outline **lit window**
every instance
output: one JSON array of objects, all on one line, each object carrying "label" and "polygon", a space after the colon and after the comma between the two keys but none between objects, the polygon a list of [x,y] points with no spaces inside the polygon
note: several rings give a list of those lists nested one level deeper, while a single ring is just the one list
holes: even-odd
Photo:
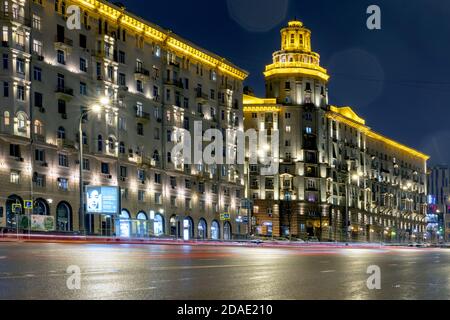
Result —
[{"label": "lit window", "polygon": [[67,191],[68,189],[68,179],[64,178],[59,178],[58,181],[58,187],[60,190]]},{"label": "lit window", "polygon": [[23,113],[19,113],[17,116],[17,127],[19,132],[26,132],[27,126],[27,118],[25,114]]},{"label": "lit window", "polygon": [[42,42],[35,39],[33,41],[33,53],[39,56],[42,56]]},{"label": "lit window", "polygon": [[5,126],[9,126],[10,124],[10,115],[8,111],[5,111],[4,114],[4,124]]},{"label": "lit window", "polygon": [[38,16],[34,14],[33,13],[33,18],[32,22],[33,28],[37,30],[41,30],[41,18]]},{"label": "lit window", "polygon": [[20,180],[20,172],[16,171],[11,171],[10,174],[10,183],[15,184],[19,184]]},{"label": "lit window", "polygon": [[17,99],[20,101],[25,101],[25,90],[24,86],[19,86],[21,85],[17,86]]}]

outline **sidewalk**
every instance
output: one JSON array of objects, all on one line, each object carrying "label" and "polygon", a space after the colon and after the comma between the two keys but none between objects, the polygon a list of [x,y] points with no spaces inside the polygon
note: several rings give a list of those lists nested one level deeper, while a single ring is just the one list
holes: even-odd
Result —
[{"label": "sidewalk", "polygon": [[185,241],[180,239],[162,238],[138,239],[130,239],[107,237],[83,236],[69,236],[25,234],[6,234],[0,236],[0,242],[38,243],[54,243],[77,244],[108,244],[131,245],[178,245],[201,246],[223,246],[246,247],[279,248],[328,248],[371,249],[408,247],[407,244],[401,245],[373,243],[327,243],[309,242],[270,241],[252,240],[218,241],[210,240],[193,240]]}]

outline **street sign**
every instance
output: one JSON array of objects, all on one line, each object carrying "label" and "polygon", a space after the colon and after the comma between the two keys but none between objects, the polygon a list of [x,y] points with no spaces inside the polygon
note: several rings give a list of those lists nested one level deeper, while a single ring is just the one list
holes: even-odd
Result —
[{"label": "street sign", "polygon": [[223,221],[230,221],[231,219],[230,214],[228,213],[224,213],[220,215],[220,220]]},{"label": "street sign", "polygon": [[243,219],[242,218],[244,224],[248,224],[249,222],[249,217],[248,216],[244,216]]},{"label": "street sign", "polygon": [[22,205],[20,204],[12,204],[12,210],[14,214],[20,214],[22,210]]},{"label": "street sign", "polygon": [[31,200],[25,200],[24,203],[24,209],[32,210],[33,208],[33,201]]}]

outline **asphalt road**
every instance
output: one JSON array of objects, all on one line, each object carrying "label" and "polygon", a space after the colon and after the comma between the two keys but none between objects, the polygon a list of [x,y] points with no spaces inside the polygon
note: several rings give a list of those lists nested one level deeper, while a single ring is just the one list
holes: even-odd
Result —
[{"label": "asphalt road", "polygon": [[[348,249],[326,248],[283,249],[235,247],[128,245],[37,244],[32,243],[0,243],[0,299],[155,299],[210,300],[223,299],[227,300],[310,299],[450,299],[450,250],[432,249]],[[368,290],[366,283],[368,277],[367,268],[373,265],[379,266],[381,271],[381,290]],[[81,271],[81,290],[70,290],[66,283],[76,284],[67,272],[69,266],[78,266]]]}]

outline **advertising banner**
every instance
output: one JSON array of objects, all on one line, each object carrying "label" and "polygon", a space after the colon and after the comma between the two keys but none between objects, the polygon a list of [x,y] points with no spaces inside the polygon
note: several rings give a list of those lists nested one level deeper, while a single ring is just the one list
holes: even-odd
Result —
[{"label": "advertising banner", "polygon": [[118,209],[120,204],[119,199],[120,191],[118,187],[114,187],[86,186],[87,211],[86,209],[87,214],[96,214],[117,215],[119,210]]},{"label": "advertising banner", "polygon": [[35,231],[48,232],[55,231],[55,218],[52,216],[30,215],[31,216],[26,215],[23,215],[19,216],[19,227],[22,229],[31,229],[31,231]]}]

